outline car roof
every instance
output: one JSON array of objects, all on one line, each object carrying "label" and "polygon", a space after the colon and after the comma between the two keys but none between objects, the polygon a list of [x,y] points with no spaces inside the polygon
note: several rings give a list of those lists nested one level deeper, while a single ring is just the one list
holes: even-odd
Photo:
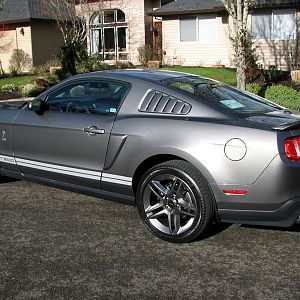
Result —
[{"label": "car roof", "polygon": [[176,77],[192,76],[189,74],[181,73],[177,72],[167,71],[152,70],[146,69],[126,69],[124,70],[118,70],[100,71],[78,75],[77,76],[82,78],[86,77],[95,76],[111,77],[115,78],[124,79],[129,77],[139,79],[151,81],[159,81]]},{"label": "car roof", "polygon": [[196,75],[178,72],[161,70],[139,69],[124,69],[120,70],[109,70],[99,71],[79,74],[70,77],[64,80],[60,83],[52,88],[44,92],[39,96],[47,95],[51,90],[74,81],[72,80],[89,79],[96,79],[97,77],[100,79],[105,79],[103,78],[110,79],[131,82],[131,83],[136,80],[140,80],[148,82],[152,82],[159,85],[163,85],[162,81],[174,78],[191,77],[195,77],[200,78],[203,83],[210,83],[214,80]]}]

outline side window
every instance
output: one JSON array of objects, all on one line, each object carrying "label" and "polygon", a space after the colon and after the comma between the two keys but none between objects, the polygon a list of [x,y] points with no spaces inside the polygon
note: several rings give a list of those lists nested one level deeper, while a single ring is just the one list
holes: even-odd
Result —
[{"label": "side window", "polygon": [[56,90],[49,95],[47,101],[47,111],[56,111],[70,113],[102,114],[115,114],[128,89],[128,85],[124,83],[102,80],[95,80],[91,81],[85,80],[87,81],[76,81],[76,83],[71,83]]}]

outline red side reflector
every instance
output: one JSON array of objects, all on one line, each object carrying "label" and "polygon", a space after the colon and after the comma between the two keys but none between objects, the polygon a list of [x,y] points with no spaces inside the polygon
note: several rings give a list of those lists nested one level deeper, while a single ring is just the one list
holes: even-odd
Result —
[{"label": "red side reflector", "polygon": [[285,153],[288,159],[289,158],[290,160],[299,161],[300,161],[300,137],[292,137],[294,138],[289,138],[285,140],[285,144],[284,145],[285,149]]},{"label": "red side reflector", "polygon": [[244,190],[223,190],[224,194],[229,195],[244,195],[248,194],[248,191]]}]

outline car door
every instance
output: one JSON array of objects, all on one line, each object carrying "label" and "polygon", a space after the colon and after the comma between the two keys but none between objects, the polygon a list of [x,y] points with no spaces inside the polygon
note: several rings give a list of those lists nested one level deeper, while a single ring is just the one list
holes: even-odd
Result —
[{"label": "car door", "polygon": [[7,175],[11,175],[6,172],[13,172],[14,174],[19,173],[19,170],[15,163],[13,147],[12,125],[13,121],[16,117],[20,110],[16,109],[10,109],[7,107],[6,109],[1,107],[0,110],[0,165],[1,173],[5,173]]},{"label": "car door", "polygon": [[53,90],[47,97],[42,111],[37,112],[29,108],[22,111],[15,120],[13,124],[13,132],[15,159],[22,173],[26,176],[34,176],[62,182],[96,188],[100,188],[100,180],[105,160],[108,143],[114,120],[120,104],[129,87],[125,83],[106,80],[74,80]]}]

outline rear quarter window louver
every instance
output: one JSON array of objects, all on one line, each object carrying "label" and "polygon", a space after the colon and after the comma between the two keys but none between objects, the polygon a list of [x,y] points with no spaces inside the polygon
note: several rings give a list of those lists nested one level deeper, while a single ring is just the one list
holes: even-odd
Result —
[{"label": "rear quarter window louver", "polygon": [[188,114],[191,109],[191,105],[181,100],[161,92],[150,90],[145,96],[140,106],[139,111],[143,112],[154,113],[169,114],[180,115],[184,115]]}]

